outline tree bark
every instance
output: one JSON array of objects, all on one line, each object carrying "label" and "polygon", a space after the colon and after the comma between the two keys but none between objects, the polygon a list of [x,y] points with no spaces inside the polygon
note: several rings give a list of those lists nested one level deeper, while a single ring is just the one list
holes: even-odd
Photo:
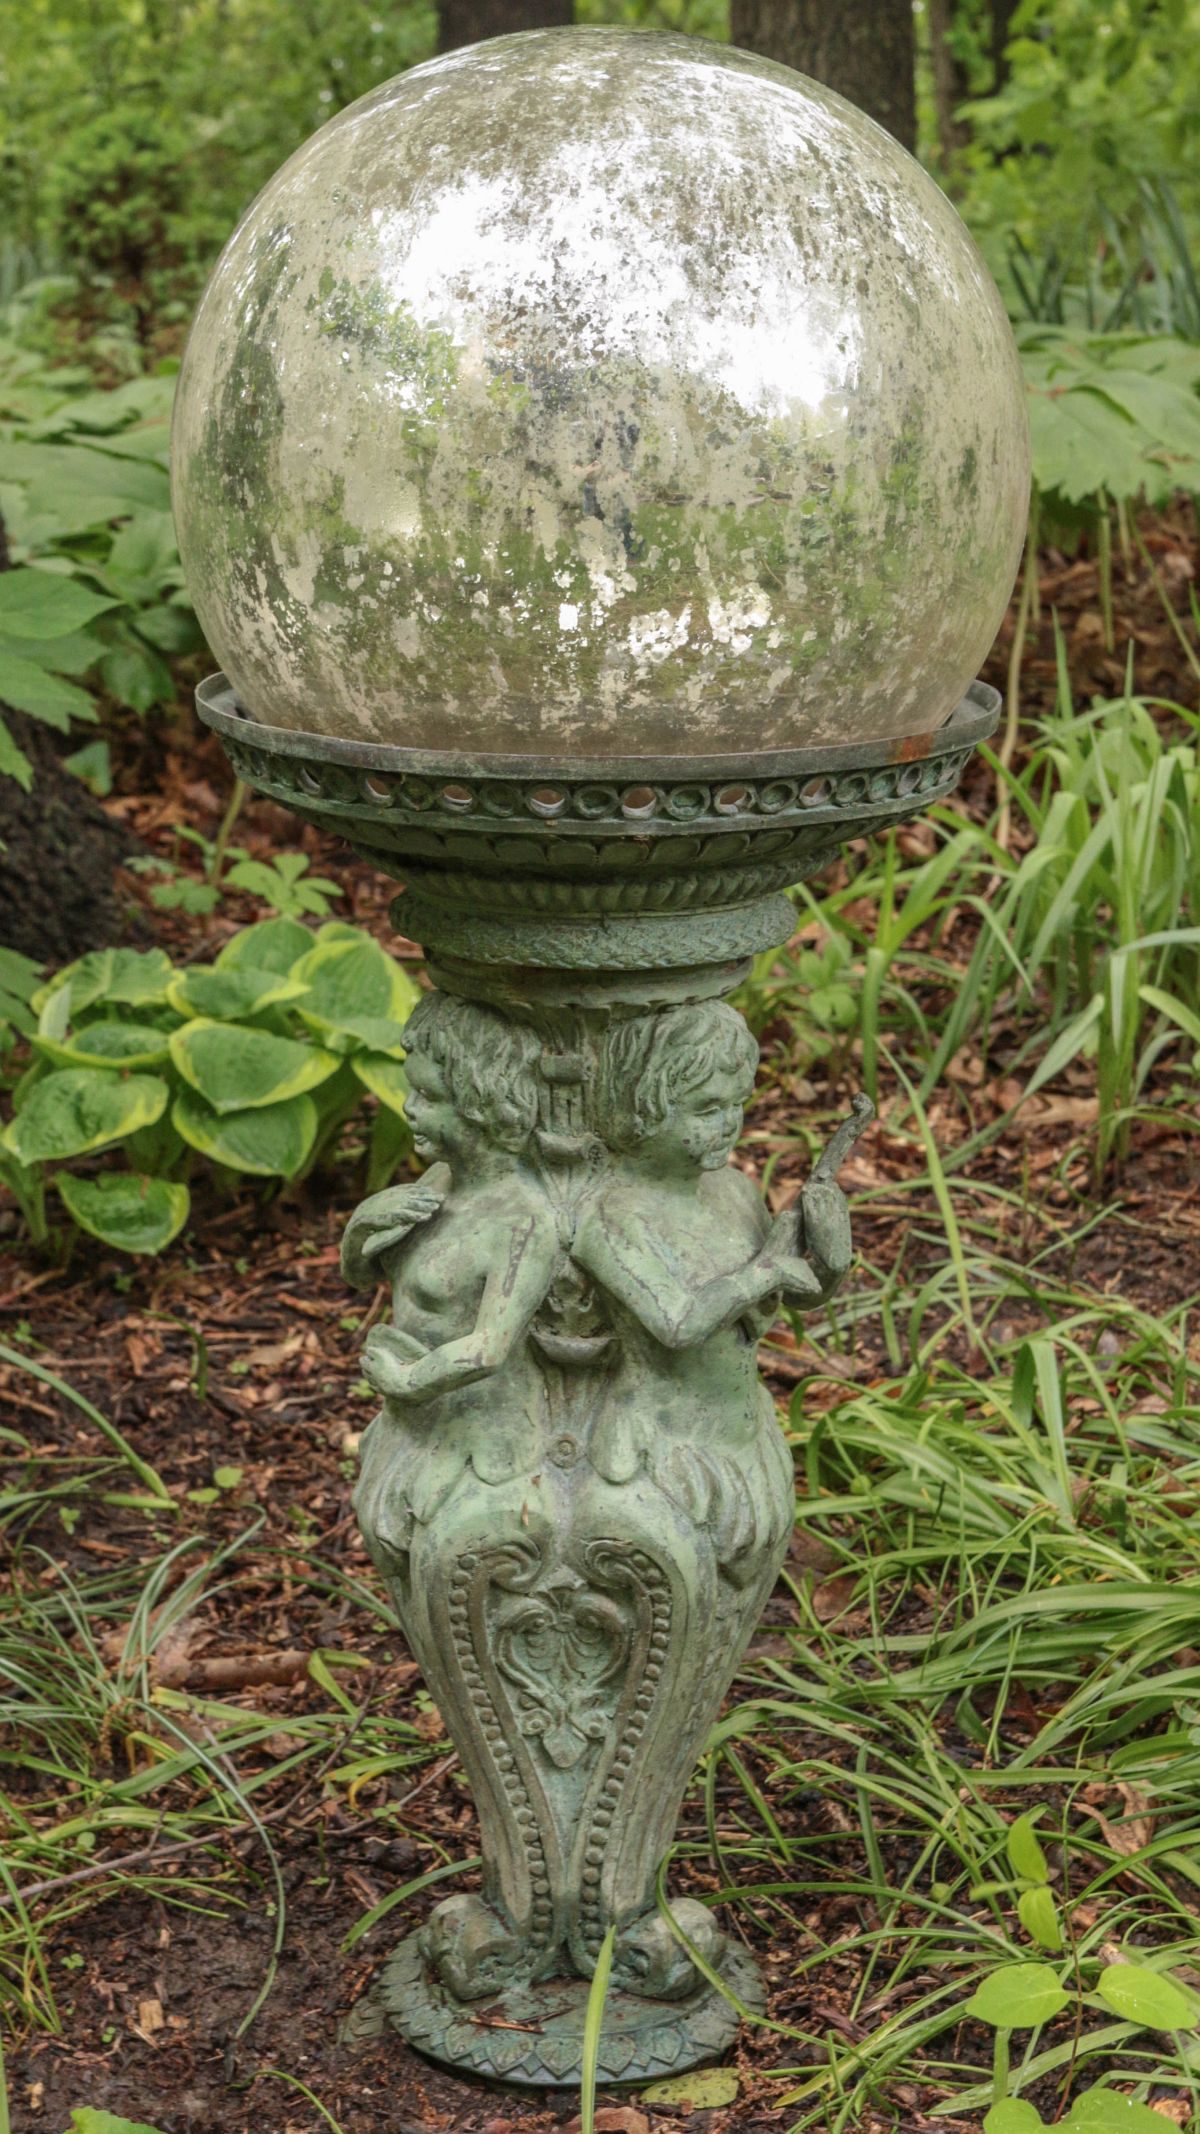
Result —
[{"label": "tree bark", "polygon": [[445,52],[486,39],[519,31],[571,25],[574,17],[573,0],[438,0],[438,51]]},{"label": "tree bark", "polygon": [[1006,55],[1006,51],[1012,20],[1020,0],[992,0],[991,21],[991,53],[993,69],[993,94],[998,93],[1006,86],[1011,70]]},{"label": "tree bark", "polygon": [[969,83],[951,42],[953,19],[953,0],[928,0],[928,13],[934,93],[940,151],[943,164],[948,166],[970,139],[970,127],[955,115],[956,109],[969,96]]},{"label": "tree bark", "polygon": [[[114,943],[123,931],[115,890],[114,873],[135,843],[127,831],[105,813],[78,777],[62,768],[54,735],[45,724],[0,705],[5,726],[33,765],[33,787],[27,794],[14,779],[0,775],[0,946],[17,951],[40,963],[64,963],[90,949]],[[10,567],[6,535],[0,519],[0,571]]]},{"label": "tree bark", "polygon": [[910,150],[915,148],[915,53],[912,0],[731,0],[731,43],[781,62],[819,80],[861,108]]}]

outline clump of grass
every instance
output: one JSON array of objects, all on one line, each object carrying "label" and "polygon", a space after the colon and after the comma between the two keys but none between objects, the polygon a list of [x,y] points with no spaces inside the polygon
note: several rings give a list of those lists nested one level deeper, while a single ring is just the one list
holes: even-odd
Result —
[{"label": "clump of grass", "polygon": [[[820,1606],[810,1578],[794,1580],[795,1628],[756,1663],[750,1695],[714,1732],[706,1767],[706,1832],[679,1847],[716,1879],[710,1901],[792,1949],[792,2020],[772,2024],[771,2071],[787,2088],[797,2130],[905,2124],[915,2108],[978,2120],[999,2095],[1033,2097],[1048,2120],[1094,2086],[1143,2099],[1164,2087],[1195,2109],[1200,2029],[1167,2034],[1151,2021],[1115,2020],[1100,1988],[1114,1963],[1200,1981],[1200,1660],[1196,1647],[1194,1503],[1200,1478],[1200,1372],[1184,1309],[1158,1316],[983,1250],[970,1186],[950,1187],[977,1297],[976,1364],[954,1360],[961,1327],[934,1285],[895,1337],[900,1369],[860,1389],[847,1390],[841,1358],[808,1328],[812,1372],[791,1401],[791,1433],[801,1479],[798,1529],[829,1568],[837,1607]],[[1002,1997],[1015,1964],[1045,1966],[1065,2012],[1030,2027],[995,2031],[966,2003],[989,1978]],[[1024,1307],[1041,1323],[1017,1338],[997,1330]],[[1037,1862],[1023,1830],[1035,1828],[1045,1875],[1018,1871]],[[868,1279],[859,1312],[877,1310],[881,1288]]]}]

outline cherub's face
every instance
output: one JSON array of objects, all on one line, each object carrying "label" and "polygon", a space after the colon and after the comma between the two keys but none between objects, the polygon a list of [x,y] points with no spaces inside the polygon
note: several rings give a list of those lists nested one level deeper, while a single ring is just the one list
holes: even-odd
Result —
[{"label": "cherub's face", "polygon": [[451,1101],[445,1079],[437,1065],[426,1056],[415,1050],[406,1057],[406,1076],[408,1084],[405,1112],[412,1134],[415,1151],[426,1162],[452,1155],[461,1147],[467,1127]]},{"label": "cherub's face", "polygon": [[681,1097],[658,1130],[641,1145],[644,1154],[652,1148],[656,1157],[669,1165],[702,1169],[721,1169],[727,1163],[741,1131],[745,1105],[749,1092],[745,1074],[736,1070],[718,1073],[704,1086]]}]

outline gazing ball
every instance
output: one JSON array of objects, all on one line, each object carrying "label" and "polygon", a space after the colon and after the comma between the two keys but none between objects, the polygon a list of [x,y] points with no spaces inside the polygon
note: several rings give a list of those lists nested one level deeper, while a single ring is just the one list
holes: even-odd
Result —
[{"label": "gazing ball", "polygon": [[251,717],[274,726],[394,746],[574,759],[755,753],[921,735],[946,721],[995,637],[1019,563],[1029,492],[1028,432],[1018,355],[999,295],[960,218],[931,179],[884,131],[837,95],[773,62],[683,35],[569,28],[504,37],[415,67],[343,110],[299,149],[258,196],[225,248],[204,294],[181,369],[173,438],[175,512],[188,584],[205,633]]}]

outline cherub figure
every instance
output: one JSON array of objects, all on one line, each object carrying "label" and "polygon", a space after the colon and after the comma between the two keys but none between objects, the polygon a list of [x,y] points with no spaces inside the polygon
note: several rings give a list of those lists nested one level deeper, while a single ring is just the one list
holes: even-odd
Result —
[{"label": "cherub figure", "polygon": [[601,1049],[596,1093],[598,1129],[618,1160],[579,1223],[573,1254],[608,1300],[627,1367],[615,1385],[593,1449],[593,1462],[613,1481],[632,1473],[663,1428],[695,1445],[731,1451],[758,1434],[763,1398],[756,1370],[756,1343],[785,1298],[811,1309],[830,1296],[850,1263],[850,1234],[847,1207],[830,1171],[873,1113],[862,1097],[801,1195],[799,1206],[770,1219],[752,1182],[729,1163],[757,1068],[757,1044],[740,1015],[721,1002],[634,1017],[611,1028]]},{"label": "cherub figure", "polygon": [[521,1160],[536,1124],[538,1041],[528,1029],[485,1007],[441,993],[422,1000],[406,1027],[408,1112],[416,1152],[432,1164],[422,1179],[374,1194],[352,1216],[343,1240],[342,1265],[348,1281],[362,1287],[384,1273],[392,1282],[393,1325],[373,1328],[362,1353],[365,1374],[386,1404],[366,1436],[356,1503],[364,1529],[383,1561],[408,1545],[412,1519],[429,1520],[468,1461],[485,1481],[503,1481],[537,1461],[543,1396],[540,1375],[521,1349],[529,1324],[547,1294],[561,1257],[555,1218],[545,1194]]}]

